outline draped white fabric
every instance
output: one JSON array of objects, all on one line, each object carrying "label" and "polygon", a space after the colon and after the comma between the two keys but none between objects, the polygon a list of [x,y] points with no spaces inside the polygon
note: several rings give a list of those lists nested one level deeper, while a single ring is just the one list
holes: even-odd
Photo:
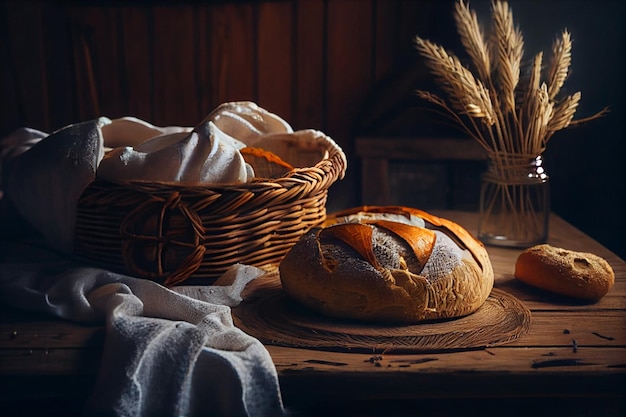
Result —
[{"label": "draped white fabric", "polygon": [[[77,322],[106,322],[104,351],[93,394],[87,406],[89,415],[137,416],[284,416],[276,370],[269,354],[262,344],[233,325],[230,308],[240,301],[240,291],[250,281],[264,272],[256,267],[236,265],[223,276],[231,285],[215,285],[208,287],[182,287],[176,292],[151,281],[124,276],[100,269],[76,266],[62,260],[51,262],[49,256],[45,263],[0,263],[0,295],[5,303],[29,311],[43,312]],[[180,293],[194,294],[201,300]]]}]

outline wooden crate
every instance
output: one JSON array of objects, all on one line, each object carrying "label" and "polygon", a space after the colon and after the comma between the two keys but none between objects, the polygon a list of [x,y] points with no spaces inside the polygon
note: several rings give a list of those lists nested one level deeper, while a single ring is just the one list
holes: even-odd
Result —
[{"label": "wooden crate", "polygon": [[356,152],[360,162],[360,192],[361,204],[370,205],[402,205],[425,209],[457,209],[474,210],[478,208],[481,174],[486,168],[486,152],[474,141],[467,138],[400,138],[378,137],[360,137],[355,140]]}]

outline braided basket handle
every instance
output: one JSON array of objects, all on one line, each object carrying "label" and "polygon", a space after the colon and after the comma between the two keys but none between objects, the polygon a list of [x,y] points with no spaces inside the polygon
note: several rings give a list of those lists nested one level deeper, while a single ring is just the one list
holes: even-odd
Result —
[{"label": "braided basket handle", "polygon": [[[179,191],[173,191],[167,199],[154,196],[128,213],[122,222],[120,228],[120,233],[124,241],[122,255],[127,269],[139,276],[148,276],[154,278],[166,278],[164,284],[169,287],[179,284],[191,276],[200,266],[206,249],[202,243],[205,236],[202,221],[197,213],[182,200]],[[174,271],[168,273],[166,263],[173,263],[175,267]],[[179,261],[181,251],[190,253]],[[176,223],[176,227],[172,227],[172,223]]]}]

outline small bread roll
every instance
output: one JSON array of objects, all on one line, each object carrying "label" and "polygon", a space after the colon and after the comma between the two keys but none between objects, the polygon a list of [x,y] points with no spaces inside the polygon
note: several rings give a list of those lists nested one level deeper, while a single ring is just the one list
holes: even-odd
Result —
[{"label": "small bread roll", "polygon": [[240,150],[241,153],[246,163],[247,163],[252,167],[255,177],[260,178],[280,178],[293,169],[291,165],[284,161],[278,156],[272,152],[260,148],[252,147],[245,147]]},{"label": "small bread roll", "polygon": [[613,269],[606,260],[592,253],[578,252],[556,247],[546,244],[542,244],[524,250],[517,259],[515,267],[515,277],[525,283],[552,292],[575,298],[590,300],[598,300],[604,296],[614,284],[615,278]]},{"label": "small bread roll", "polygon": [[315,311],[330,316],[376,322],[416,323],[421,321],[460,317],[474,312],[484,303],[492,288],[494,280],[492,266],[485,248],[464,229],[457,224],[421,211],[404,207],[373,207],[363,206],[331,217],[324,228],[314,229],[302,237],[283,259],[279,267],[282,285],[288,296]]}]

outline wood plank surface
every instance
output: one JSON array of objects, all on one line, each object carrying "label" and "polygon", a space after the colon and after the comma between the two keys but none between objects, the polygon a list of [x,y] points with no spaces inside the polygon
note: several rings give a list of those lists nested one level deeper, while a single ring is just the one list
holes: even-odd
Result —
[{"label": "wood plank surface", "polygon": [[355,139],[356,155],[367,158],[412,160],[433,161],[459,160],[468,161],[484,161],[487,157],[485,150],[474,140],[467,138],[428,138],[424,137],[408,138],[376,137],[363,137]]},{"label": "wood plank surface", "polygon": [[364,204],[401,205],[426,209],[478,209],[478,197],[480,193],[480,178],[486,167],[486,152],[476,141],[466,138],[431,138],[423,137],[409,138],[377,137],[355,137],[355,154],[359,157],[361,174],[361,192],[360,201]]},{"label": "wood plank surface", "polygon": [[[3,5],[6,9],[6,18],[7,30],[6,37],[2,40],[3,48],[7,58],[5,62],[8,67],[7,74],[11,76],[10,86],[13,90],[12,112],[23,125],[46,131],[50,124],[49,89],[48,78],[46,72],[48,65],[46,61],[43,41],[44,37],[44,22],[45,6],[30,2],[7,2]],[[3,121],[8,127],[12,121],[8,119]],[[8,104],[11,96],[6,96],[5,100]],[[3,113],[3,117],[8,117],[8,113]]]},{"label": "wood plank surface", "polygon": [[[372,0],[346,0],[328,2],[328,27],[326,44],[328,64],[327,79],[327,132],[342,148],[348,160],[348,167],[356,165],[351,136],[353,127],[353,121],[357,118],[364,100],[368,96],[374,81],[372,68],[373,56],[372,50],[373,16]],[[348,168],[344,179],[334,184],[329,191],[329,211],[351,206],[350,201],[356,201],[357,190],[355,186],[357,170]]]},{"label": "wood plank surface", "polygon": [[103,341],[104,326],[100,324],[93,325],[73,323],[65,320],[40,314],[26,314],[13,311],[2,312],[2,321],[0,325],[0,349],[43,349],[52,348],[59,349],[70,348],[100,347]]},{"label": "wood plank surface", "polygon": [[384,180],[388,177],[389,164],[387,159],[371,158],[364,158],[361,160],[362,180],[362,188],[360,197],[360,201],[366,205],[386,205],[390,200],[390,187],[389,182]]},{"label": "wood plank surface", "polygon": [[353,120],[358,113],[360,104],[368,92],[363,89],[364,85],[371,85],[373,74],[369,71],[362,71],[362,68],[371,68],[373,54],[371,49],[372,19],[372,1],[347,0],[335,2],[328,2],[328,24],[326,45],[329,70],[327,72],[328,105],[327,128],[349,157],[352,153],[349,144],[351,126],[345,123],[346,120]]},{"label": "wood plank surface", "polygon": [[291,124],[294,117],[294,110],[295,84],[293,79],[295,72],[294,42],[296,30],[293,20],[293,7],[292,2],[266,2],[258,5],[258,35],[257,39],[258,61],[258,105],[278,115]]},{"label": "wood plank surface", "polygon": [[[124,63],[123,71],[119,74],[125,96],[127,99],[125,115],[137,117],[153,124],[155,119],[154,112],[153,66],[152,41],[152,28],[151,10],[145,7],[127,6],[120,9],[120,22],[123,41],[121,46]],[[127,42],[130,38],[133,42]]]},{"label": "wood plank surface", "polygon": [[239,3],[221,2],[212,8],[211,19],[211,73],[212,95],[215,107],[224,102],[248,100],[257,101],[257,93],[255,83],[255,65],[254,52],[256,43],[253,17],[253,5],[249,3]]},{"label": "wood plank surface", "polygon": [[297,2],[295,14],[295,23],[298,30],[296,39],[294,87],[297,104],[292,122],[295,130],[311,128],[319,130],[326,130],[326,111],[325,104],[328,100],[326,86],[326,67],[327,69],[325,36],[326,30],[326,10],[324,2],[313,0],[302,0]]},{"label": "wood plank surface", "polygon": [[[83,120],[87,120],[100,116],[106,116],[112,118],[126,115],[128,110],[126,107],[127,103],[126,94],[123,87],[124,79],[124,66],[123,55],[119,54],[123,47],[118,18],[118,8],[89,6],[77,10],[77,18],[81,25],[83,32],[82,36],[86,44],[89,62],[85,62],[79,71],[94,85],[83,85],[86,93],[88,87],[93,87],[96,95],[91,99],[97,103],[97,107],[93,109],[96,113],[88,114],[82,114]],[[83,93],[82,88],[77,89],[77,93]],[[111,110],[117,107],[117,111]],[[125,103],[120,106],[120,102]]]},{"label": "wood plank surface", "polygon": [[153,94],[154,118],[164,125],[171,125],[194,126],[200,122],[205,115],[199,113],[196,83],[197,74],[195,70],[196,64],[195,47],[194,9],[171,6],[158,6],[153,9],[152,55],[153,85]]},{"label": "wood plank surface", "polygon": [[[524,286],[516,285],[511,270],[519,249],[488,247],[496,275],[496,287],[512,293],[531,310],[532,316],[529,332],[516,341],[501,346],[447,353],[359,353],[290,348],[266,345],[277,369],[285,405],[315,415],[322,410],[329,415],[340,415],[347,410],[363,409],[359,415],[389,415],[381,404],[398,404],[393,416],[409,416],[415,401],[431,402],[438,398],[459,402],[451,411],[439,415],[451,415],[479,398],[497,408],[484,415],[499,415],[507,404],[517,407],[531,400],[543,408],[571,409],[569,415],[592,415],[617,416],[626,411],[626,401],[623,390],[626,380],[626,262],[558,217],[551,216],[550,243],[592,251],[608,260],[616,272],[616,285],[600,302],[583,304],[561,298],[555,299]],[[46,378],[50,381],[65,381],[70,388],[78,379],[87,385],[96,377],[104,338],[104,326],[77,324],[37,314],[25,314],[6,309],[0,310],[0,400],[7,401],[7,394],[23,399],[36,398],[38,393],[27,390],[30,378]],[[442,211],[435,214],[458,222],[475,234],[477,213]],[[52,394],[55,398],[89,394],[86,390],[72,393],[55,384]],[[520,408],[509,415],[527,415]],[[364,398],[372,402],[372,409],[364,406]]]}]

